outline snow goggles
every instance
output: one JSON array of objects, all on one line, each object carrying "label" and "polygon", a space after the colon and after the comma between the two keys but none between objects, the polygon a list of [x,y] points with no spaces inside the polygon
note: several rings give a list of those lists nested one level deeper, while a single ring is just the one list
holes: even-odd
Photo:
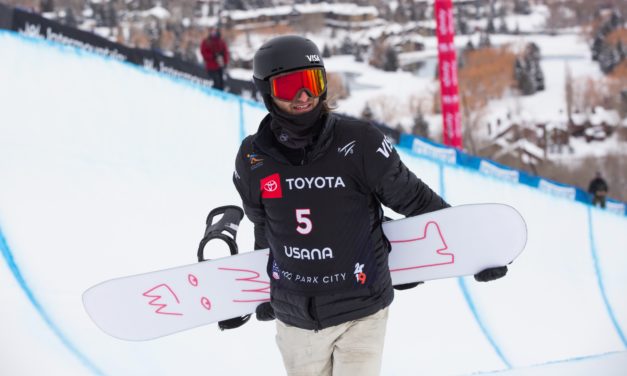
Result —
[{"label": "snow goggles", "polygon": [[326,78],[324,69],[320,68],[311,68],[302,70],[291,72],[270,78],[270,93],[272,97],[284,101],[291,101],[304,89],[311,97],[319,97],[326,91]]}]

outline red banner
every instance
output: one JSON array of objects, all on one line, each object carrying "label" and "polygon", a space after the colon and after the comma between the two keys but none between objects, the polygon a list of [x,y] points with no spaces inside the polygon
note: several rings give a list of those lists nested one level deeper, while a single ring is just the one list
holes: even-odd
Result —
[{"label": "red banner", "polygon": [[456,51],[454,43],[455,27],[452,0],[435,0],[434,9],[434,14],[436,18],[436,32],[438,44],[439,78],[440,78],[441,98],[441,105],[443,121],[443,144],[462,149],[462,139],[461,118],[459,108],[459,102],[457,72]]}]

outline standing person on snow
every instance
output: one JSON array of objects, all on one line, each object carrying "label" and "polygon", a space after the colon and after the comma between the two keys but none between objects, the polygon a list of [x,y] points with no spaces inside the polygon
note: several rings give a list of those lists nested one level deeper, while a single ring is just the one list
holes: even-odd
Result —
[{"label": "standing person on snow", "polygon": [[588,189],[588,193],[592,196],[592,206],[599,206],[602,208],[606,208],[606,201],[607,195],[609,188],[607,182],[603,178],[601,172],[597,171],[594,179],[590,181]]},{"label": "standing person on snow", "polygon": [[[343,119],[330,112],[326,99],[327,79],[320,52],[312,41],[298,36],[282,36],[270,40],[260,47],[253,59],[254,80],[269,113],[261,122],[257,132],[243,141],[237,156],[233,181],[242,199],[245,213],[254,224],[255,249],[270,248],[267,271],[271,281],[271,302],[259,305],[255,313],[261,321],[277,319],[277,342],[288,375],[379,375],[389,306],[394,295],[388,264],[389,243],[382,232],[383,213],[382,204],[408,217],[448,207],[447,203],[407,169],[387,138],[367,122]],[[475,277],[482,280],[496,279],[506,274],[507,267],[486,269]],[[415,283],[394,287],[400,289],[415,287]]]},{"label": "standing person on snow", "polygon": [[213,88],[220,90],[224,90],[224,77],[225,69],[229,61],[229,50],[224,40],[222,39],[220,31],[216,28],[211,28],[207,37],[202,42],[200,48],[205,65],[206,70],[213,83]]}]

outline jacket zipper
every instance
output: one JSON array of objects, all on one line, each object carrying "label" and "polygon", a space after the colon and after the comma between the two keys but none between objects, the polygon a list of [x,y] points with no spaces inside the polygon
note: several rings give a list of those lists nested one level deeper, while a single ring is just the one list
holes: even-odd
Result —
[{"label": "jacket zipper", "polygon": [[309,310],[315,324],[315,327],[314,332],[317,333],[320,329],[321,331],[321,324],[318,317],[317,312],[315,308],[316,307],[315,302],[315,297],[312,297],[310,301],[310,305]]},{"label": "jacket zipper", "polygon": [[306,164],[307,155],[306,148],[303,148],[302,151],[303,153],[303,157],[302,157],[300,165],[302,166]]}]

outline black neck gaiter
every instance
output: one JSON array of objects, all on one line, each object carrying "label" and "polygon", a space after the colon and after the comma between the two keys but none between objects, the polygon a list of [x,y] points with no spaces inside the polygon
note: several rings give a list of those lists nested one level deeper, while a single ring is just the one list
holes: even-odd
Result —
[{"label": "black neck gaiter", "polygon": [[320,117],[323,107],[323,101],[321,101],[310,111],[304,114],[294,115],[288,114],[282,111],[273,103],[271,113],[272,119],[270,127],[275,137],[281,144],[293,149],[297,149],[304,148],[312,144],[319,132],[322,126],[322,121],[320,121]]}]

